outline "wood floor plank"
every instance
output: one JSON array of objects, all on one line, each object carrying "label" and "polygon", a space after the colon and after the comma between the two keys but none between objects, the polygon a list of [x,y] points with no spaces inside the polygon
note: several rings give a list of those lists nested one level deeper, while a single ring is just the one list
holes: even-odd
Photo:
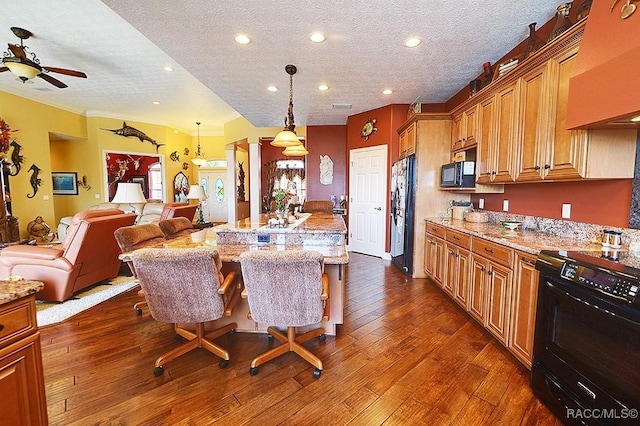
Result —
[{"label": "wood floor plank", "polygon": [[320,379],[312,378],[313,367],[294,354],[288,354],[262,365],[257,376],[249,376],[250,360],[271,345],[265,335],[240,333],[220,337],[218,343],[229,350],[232,358],[227,369],[219,369],[217,357],[203,350],[197,350],[166,364],[164,376],[156,377],[151,373],[157,356],[178,345],[171,325],[157,322],[146,313],[139,318],[131,307],[140,300],[135,288],[61,323],[41,328],[41,339],[50,425],[225,425],[256,424],[265,425],[498,424],[560,424],[550,411],[533,396],[528,385],[528,371],[500,344],[430,280],[409,278],[387,261],[352,253],[350,263],[345,269],[345,323],[323,343],[314,340],[304,344],[324,361],[324,370]]}]

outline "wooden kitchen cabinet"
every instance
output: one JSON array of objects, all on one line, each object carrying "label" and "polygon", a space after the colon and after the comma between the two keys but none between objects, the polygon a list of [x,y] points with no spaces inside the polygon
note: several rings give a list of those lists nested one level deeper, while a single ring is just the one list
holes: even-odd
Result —
[{"label": "wooden kitchen cabinet", "polygon": [[567,112],[569,92],[569,83],[584,28],[583,24],[574,27],[524,61],[508,74],[481,91],[476,99],[472,98],[455,108],[451,114],[460,121],[458,135],[464,126],[464,112],[477,107],[477,128],[476,183],[481,184],[504,184],[526,182],[592,179],[633,178],[637,129],[593,129],[567,130]]},{"label": "wooden kitchen cabinet", "polygon": [[452,151],[456,151],[469,149],[477,145],[476,137],[478,126],[478,113],[479,105],[475,104],[461,113],[453,117],[452,128]]},{"label": "wooden kitchen cabinet", "polygon": [[416,131],[417,123],[413,122],[405,129],[400,133],[399,138],[399,158],[401,159],[413,154],[415,154],[416,142]]},{"label": "wooden kitchen cabinet", "polygon": [[2,400],[0,407],[0,417],[2,424],[13,425],[48,425],[40,341],[36,324],[35,309],[35,296],[31,295],[0,305],[0,393]]},{"label": "wooden kitchen cabinet", "polygon": [[483,324],[502,344],[507,345],[510,308],[510,294],[513,274],[512,267],[514,256],[514,250],[481,238],[474,237],[472,241],[471,270],[472,268],[470,287],[470,314]]},{"label": "wooden kitchen cabinet", "polygon": [[454,230],[446,229],[446,241],[447,269],[445,276],[446,279],[443,288],[452,298],[466,310],[468,309],[469,280],[470,260],[471,236]]},{"label": "wooden kitchen cabinet", "polygon": [[530,369],[531,367],[536,315],[539,278],[539,273],[535,268],[536,257],[532,255],[525,253],[516,252],[516,257],[511,298],[511,310],[509,330],[508,348],[521,362]]},{"label": "wooden kitchen cabinet", "polygon": [[446,259],[445,242],[444,240],[445,232],[444,228],[432,224],[428,224],[425,239],[425,271],[436,283],[442,287],[445,279],[446,267],[447,257]]},{"label": "wooden kitchen cabinet", "polygon": [[520,106],[519,99],[520,80],[498,92],[495,97],[495,133],[489,140],[489,155],[488,162],[491,175],[491,181],[494,183],[510,183],[515,181],[516,166],[515,166],[518,131],[516,126],[519,118],[519,110]]}]

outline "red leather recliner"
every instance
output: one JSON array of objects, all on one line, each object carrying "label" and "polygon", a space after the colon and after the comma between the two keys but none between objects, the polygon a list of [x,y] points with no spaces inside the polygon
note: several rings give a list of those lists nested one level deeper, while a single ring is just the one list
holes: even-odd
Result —
[{"label": "red leather recliner", "polygon": [[165,203],[160,219],[160,221],[173,218],[182,217],[189,219],[189,221],[193,221],[195,213],[198,207],[198,204],[180,203]]},{"label": "red leather recliner", "polygon": [[73,218],[63,242],[52,247],[42,246],[20,245],[9,246],[0,251],[0,277],[16,275],[29,279],[42,281],[45,285],[43,290],[36,295],[38,299],[61,302],[71,297],[75,292],[103,280],[117,277],[121,263],[119,259],[120,249],[114,236],[115,230],[121,227],[133,225],[137,214],[124,214],[121,210],[111,209],[79,212]]}]

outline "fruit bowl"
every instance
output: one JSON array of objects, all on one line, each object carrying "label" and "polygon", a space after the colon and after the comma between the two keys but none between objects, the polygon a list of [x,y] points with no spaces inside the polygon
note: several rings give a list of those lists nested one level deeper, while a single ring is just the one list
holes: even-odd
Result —
[{"label": "fruit bowl", "polygon": [[504,221],[500,224],[504,227],[511,230],[515,230],[518,227],[522,225],[522,222],[512,221]]}]

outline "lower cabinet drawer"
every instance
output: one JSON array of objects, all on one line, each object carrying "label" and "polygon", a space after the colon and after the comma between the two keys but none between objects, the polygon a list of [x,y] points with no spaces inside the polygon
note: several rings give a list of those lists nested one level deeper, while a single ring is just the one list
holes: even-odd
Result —
[{"label": "lower cabinet drawer", "polygon": [[21,338],[26,335],[34,331],[36,325],[34,305],[31,301],[31,298],[27,297],[16,300],[0,306],[0,346],[6,345]]},{"label": "lower cabinet drawer", "polygon": [[475,236],[472,243],[473,247],[472,251],[477,254],[481,255],[490,260],[507,267],[512,268],[514,257],[514,249],[509,248]]}]

